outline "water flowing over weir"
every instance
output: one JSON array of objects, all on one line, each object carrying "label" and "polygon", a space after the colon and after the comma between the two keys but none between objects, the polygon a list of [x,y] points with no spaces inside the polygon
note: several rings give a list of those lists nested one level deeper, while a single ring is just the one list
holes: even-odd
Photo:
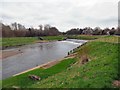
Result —
[{"label": "water flowing over weir", "polygon": [[20,50],[22,53],[6,58],[5,57],[2,61],[2,79],[8,78],[9,77],[13,75],[24,71],[32,68],[45,63],[56,60],[59,60],[65,57],[66,55],[67,57],[68,52],[73,49],[81,45],[86,42],[88,41],[84,40],[80,40],[72,39],[68,39],[64,41],[59,41],[44,43],[38,43],[30,45],[23,46],[19,48],[8,49],[7,51],[18,50]]}]

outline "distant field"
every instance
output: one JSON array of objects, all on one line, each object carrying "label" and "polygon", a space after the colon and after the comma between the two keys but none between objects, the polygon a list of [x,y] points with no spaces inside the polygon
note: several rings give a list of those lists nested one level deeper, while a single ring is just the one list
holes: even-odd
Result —
[{"label": "distant field", "polygon": [[66,37],[61,35],[59,36],[47,36],[41,37],[45,40],[62,40]]},{"label": "distant field", "polygon": [[92,40],[104,37],[107,37],[103,35],[68,35],[70,36],[66,36],[71,39],[75,39],[88,40]]},{"label": "distant field", "polygon": [[[34,43],[34,42],[39,40],[38,37],[14,37],[12,38],[1,38],[0,40],[0,44],[4,47],[8,47],[19,46],[27,44],[30,44]],[[46,36],[41,38],[43,38],[43,40],[47,40],[51,41],[56,40],[62,40],[65,38],[62,36]]]},{"label": "distant field", "polygon": [[[27,44],[31,44],[40,39],[37,38],[39,37],[15,37],[11,38],[4,38],[0,39],[0,45],[4,46],[3,47],[3,48],[10,47],[19,46]],[[62,40],[66,38],[67,37],[73,39],[78,39],[87,40],[91,40],[101,38],[106,36],[92,36],[84,35],[80,35],[74,36],[76,35],[70,36],[65,36],[61,35],[59,36],[46,36],[42,37],[43,40],[52,41],[58,40]]]},{"label": "distant field", "polygon": [[30,44],[37,40],[37,38],[35,37],[15,37],[11,38],[2,38],[2,46],[5,47],[17,46],[21,45]]},{"label": "distant field", "polygon": [[[118,50],[118,45],[117,39],[119,37],[113,36],[108,36],[101,39],[97,39],[89,42],[85,45],[79,48],[78,48],[77,52],[79,52],[82,50],[84,51],[87,47],[89,48],[88,55],[90,59],[91,60],[87,63],[82,65],[80,63],[81,59],[69,59],[65,60],[58,64],[50,68],[43,70],[45,69],[37,69],[21,75],[14,77],[9,78],[5,80],[3,80],[3,87],[10,87],[14,86],[18,87],[39,88],[87,88],[112,88],[116,87],[112,85],[113,81],[115,80],[119,80],[120,78],[118,75],[120,75],[120,72],[117,71],[119,70],[118,63],[118,54],[120,54]],[[43,79],[39,81],[34,81],[29,79],[28,76],[30,74],[34,74],[39,76]],[[111,42],[111,39],[115,39],[113,40]],[[73,64],[74,63],[76,64]]]}]

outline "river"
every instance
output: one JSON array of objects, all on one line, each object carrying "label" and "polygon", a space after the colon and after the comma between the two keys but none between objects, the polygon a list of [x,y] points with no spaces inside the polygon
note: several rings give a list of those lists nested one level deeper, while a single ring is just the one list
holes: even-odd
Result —
[{"label": "river", "polygon": [[38,66],[36,65],[40,65],[54,60],[59,60],[65,57],[66,55],[67,57],[68,52],[73,49],[81,45],[86,42],[88,42],[84,40],[68,39],[64,41],[59,41],[43,43],[39,43],[28,45],[23,46],[18,48],[8,49],[7,49],[8,51],[13,50],[21,50],[22,52],[22,53],[6,58],[5,57],[2,61],[2,79],[8,78],[9,77],[13,75],[21,72],[32,68]]}]

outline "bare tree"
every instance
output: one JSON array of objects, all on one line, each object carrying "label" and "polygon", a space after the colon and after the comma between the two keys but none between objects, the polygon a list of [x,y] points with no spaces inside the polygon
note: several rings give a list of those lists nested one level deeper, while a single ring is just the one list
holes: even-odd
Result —
[{"label": "bare tree", "polygon": [[43,29],[43,25],[39,25],[39,30],[42,31]]},{"label": "bare tree", "polygon": [[13,30],[17,30],[17,23],[15,22],[11,24],[11,29]]},{"label": "bare tree", "polygon": [[25,30],[25,29],[24,25],[22,25],[18,23],[17,26],[19,31],[20,30]]},{"label": "bare tree", "polygon": [[49,30],[51,26],[49,24],[45,24],[44,26],[44,30]]},{"label": "bare tree", "polygon": [[10,26],[2,24],[2,36],[5,37],[13,37],[14,35],[14,34],[11,29]]}]

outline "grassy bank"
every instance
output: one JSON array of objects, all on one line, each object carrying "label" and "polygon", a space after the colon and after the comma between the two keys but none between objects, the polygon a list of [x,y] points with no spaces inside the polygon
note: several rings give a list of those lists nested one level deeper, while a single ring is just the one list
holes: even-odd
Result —
[{"label": "grassy bank", "polygon": [[2,38],[2,46],[5,47],[19,46],[21,45],[30,44],[37,40],[39,40],[35,37],[15,37],[11,38]]},{"label": "grassy bank", "polygon": [[95,41],[102,42],[103,42],[116,43],[120,43],[119,41],[120,39],[120,37],[116,36],[105,36],[104,38],[100,38],[95,40]]},{"label": "grassy bank", "polygon": [[[43,70],[45,69],[37,69],[21,75],[14,77],[9,78],[5,80],[3,80],[3,87],[10,87],[15,86],[20,87],[39,88],[79,88],[112,88],[116,87],[112,85],[112,84],[114,80],[119,80],[120,78],[117,76],[120,74],[118,71],[118,41],[117,43],[118,37],[114,36],[107,36],[109,37],[102,38],[89,42],[85,45],[81,47],[76,51],[79,52],[85,48],[89,48],[89,52],[87,53],[90,61],[85,64],[80,64],[81,60],[80,58],[77,58],[77,60],[73,59],[69,59],[65,60],[58,64],[50,68]],[[34,81],[29,79],[28,76],[30,74],[34,74],[39,76],[43,79],[39,81]],[[112,41],[110,40],[113,39]],[[74,63],[76,64],[71,64]]]},{"label": "grassy bank", "polygon": [[[119,80],[120,78],[118,76],[119,72],[118,71],[118,44],[109,41],[107,42],[103,42],[104,40],[103,38],[102,42],[98,41],[93,41],[88,43],[84,46],[81,47],[80,50],[85,47],[89,47],[90,49],[89,53],[88,54],[90,58],[90,61],[87,63],[83,65],[81,65],[78,63],[74,65],[70,68],[60,73],[47,78],[48,79],[45,79],[36,84],[34,84],[30,87],[35,88],[46,88],[44,87],[51,88],[85,88],[114,88],[114,86],[112,84],[114,80]],[[107,37],[110,38],[112,37]],[[79,60],[78,61],[79,63]]]},{"label": "grassy bank", "polygon": [[45,40],[53,41],[56,40],[62,40],[66,37],[62,35],[59,36],[46,36],[42,37],[44,41]]},{"label": "grassy bank", "polygon": [[11,77],[7,79],[3,80],[3,87],[8,87],[6,88],[15,86],[18,87],[29,87],[33,84],[38,82],[33,80],[32,80],[28,78],[28,75],[32,74],[40,76],[42,80],[43,80],[51,76],[61,72],[65,70],[69,67],[74,63],[76,62],[76,59],[66,59],[62,61],[56,65],[51,67],[47,69],[41,69],[43,68],[36,69],[20,75],[13,77]]},{"label": "grassy bank", "polygon": [[105,37],[107,36],[97,35],[68,35],[70,36],[66,36],[71,39],[75,39],[88,40],[92,40],[104,37]]},{"label": "grassy bank", "polygon": [[[27,44],[31,44],[36,42],[39,41],[38,37],[14,37],[12,38],[1,38],[0,40],[0,44],[4,47],[2,48],[10,47],[19,46]],[[45,40],[50,41],[58,40],[62,40],[66,37],[62,36],[44,36],[46,37],[42,37],[44,41]]]},{"label": "grassy bank", "polygon": [[[0,47],[2,44],[3,48],[11,47],[20,46],[22,45],[36,43],[34,42],[39,41],[38,37],[15,37],[11,38],[1,38],[0,41]],[[102,37],[106,37],[104,36],[97,36],[83,35],[78,35],[74,36],[76,35],[66,36],[61,35],[59,36],[46,36],[42,37],[43,40],[50,41],[63,40],[67,37],[71,39],[75,39],[90,40],[97,39]]]}]

